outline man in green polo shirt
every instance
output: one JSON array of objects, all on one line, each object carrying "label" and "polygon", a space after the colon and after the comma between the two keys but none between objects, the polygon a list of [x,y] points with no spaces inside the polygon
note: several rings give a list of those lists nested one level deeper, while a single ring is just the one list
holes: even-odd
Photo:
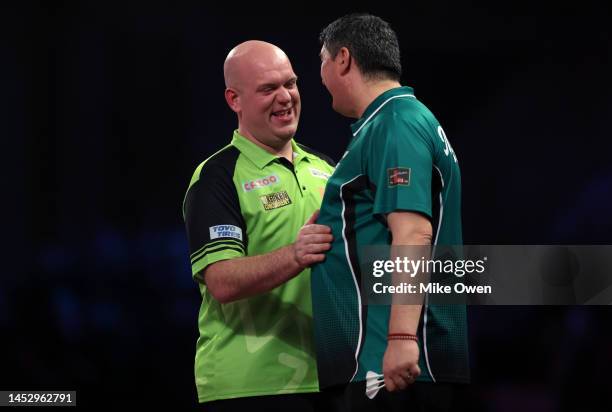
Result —
[{"label": "man in green polo shirt", "polygon": [[415,96],[412,88],[400,86],[401,67],[398,40],[390,26],[380,18],[369,15],[349,15],[332,22],[321,33],[321,74],[323,83],[332,96],[334,110],[345,116],[358,119],[352,126],[352,139],[328,183],[318,222],[331,228],[334,240],[324,262],[313,267],[312,288],[319,380],[322,388],[333,388],[349,401],[348,410],[449,410],[459,383],[468,382],[468,367],[465,305],[429,305],[426,297],[422,305],[367,306],[360,287],[368,274],[360,272],[361,248],[370,245],[443,245],[461,245],[460,174],[457,158],[438,120]]},{"label": "man in green polo shirt", "polygon": [[208,411],[243,410],[247,409],[314,411],[318,400],[318,384],[313,344],[309,265],[322,261],[332,239],[329,228],[314,223],[327,180],[333,171],[332,161],[293,141],[300,114],[300,98],[296,82],[297,78],[285,53],[274,45],[259,41],[247,41],[230,51],[224,65],[226,102],[238,116],[238,126],[230,143],[198,166],[192,178],[184,200],[183,210],[189,244],[193,277],[198,281],[202,299],[198,323],[200,335],[196,345],[195,373],[199,402],[204,402]]}]

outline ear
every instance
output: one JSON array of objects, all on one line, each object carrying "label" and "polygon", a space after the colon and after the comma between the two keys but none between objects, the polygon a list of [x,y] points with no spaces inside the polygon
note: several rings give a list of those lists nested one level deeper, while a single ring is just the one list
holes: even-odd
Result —
[{"label": "ear", "polygon": [[234,89],[230,88],[226,88],[224,93],[225,99],[228,105],[233,111],[237,113],[241,110],[240,103],[240,99],[238,94]]},{"label": "ear", "polygon": [[351,69],[352,63],[352,57],[348,48],[342,47],[338,52],[336,56],[336,62],[338,66],[341,77],[349,73]]}]

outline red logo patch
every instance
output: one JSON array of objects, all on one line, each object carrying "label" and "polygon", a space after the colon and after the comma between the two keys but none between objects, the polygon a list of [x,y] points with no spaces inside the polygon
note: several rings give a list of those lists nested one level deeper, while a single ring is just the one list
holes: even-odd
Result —
[{"label": "red logo patch", "polygon": [[410,176],[411,168],[403,168],[399,167],[397,168],[392,168],[388,169],[388,184],[390,187],[399,185],[404,186],[409,186],[410,182]]}]

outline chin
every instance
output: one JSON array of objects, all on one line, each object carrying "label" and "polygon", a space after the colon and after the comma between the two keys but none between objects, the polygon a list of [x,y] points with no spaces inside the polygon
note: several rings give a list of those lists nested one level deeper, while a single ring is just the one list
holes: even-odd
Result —
[{"label": "chin", "polygon": [[332,101],[332,109],[338,113],[342,115],[344,115],[343,111],[341,109],[337,103],[335,99],[333,100]]},{"label": "chin", "polygon": [[295,134],[297,130],[297,125],[298,124],[294,125],[287,126],[277,130],[275,134],[279,138],[283,140],[289,140],[294,137]]},{"label": "chin", "polygon": [[295,135],[296,129],[292,129],[291,131],[287,130],[279,131],[276,135],[278,138],[284,141],[288,141],[292,139]]},{"label": "chin", "polygon": [[333,110],[340,114],[340,115],[351,118],[355,118],[355,116],[351,114],[351,112],[345,108],[341,107],[341,106],[334,103],[332,105]]}]

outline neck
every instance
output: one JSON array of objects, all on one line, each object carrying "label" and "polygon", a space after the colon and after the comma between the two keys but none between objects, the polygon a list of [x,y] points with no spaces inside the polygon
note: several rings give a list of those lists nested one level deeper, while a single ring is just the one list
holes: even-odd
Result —
[{"label": "neck", "polygon": [[363,81],[357,91],[356,96],[355,114],[357,119],[361,118],[369,105],[379,96],[385,92],[394,88],[401,87],[400,82],[389,80],[385,80],[381,81]]},{"label": "neck", "polygon": [[291,162],[293,162],[293,151],[291,143],[291,139],[287,141],[279,141],[279,145],[271,146],[262,142],[258,139],[252,134],[248,131],[239,125],[238,132],[244,137],[258,146],[262,148],[268,152],[276,156],[285,158]]}]

